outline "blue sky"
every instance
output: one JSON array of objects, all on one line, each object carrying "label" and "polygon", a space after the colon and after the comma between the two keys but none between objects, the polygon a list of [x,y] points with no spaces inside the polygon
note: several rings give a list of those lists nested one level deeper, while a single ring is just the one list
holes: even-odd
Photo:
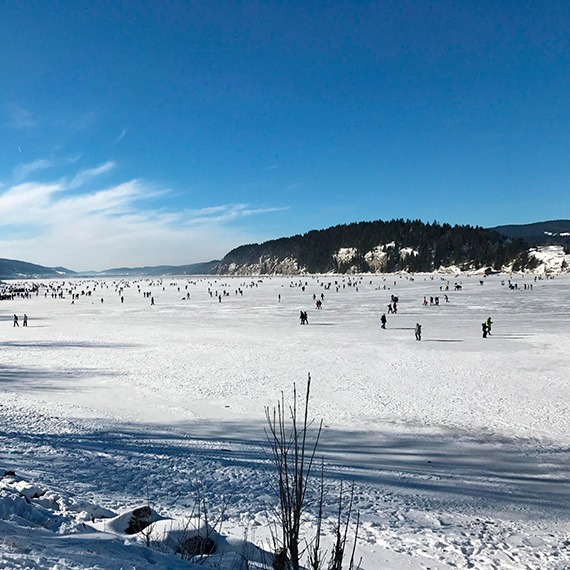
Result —
[{"label": "blue sky", "polygon": [[570,218],[570,2],[513,1],[367,2],[244,1],[152,2],[105,1],[3,2],[0,8],[0,256],[81,270],[126,266],[189,263],[219,258],[235,246],[355,221],[402,218],[486,226]]}]

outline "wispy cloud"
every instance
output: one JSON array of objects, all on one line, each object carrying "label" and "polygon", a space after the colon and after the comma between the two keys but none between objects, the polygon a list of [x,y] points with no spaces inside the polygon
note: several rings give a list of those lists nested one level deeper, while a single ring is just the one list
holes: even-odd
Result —
[{"label": "wispy cloud", "polygon": [[70,189],[75,189],[80,187],[99,176],[108,172],[114,168],[115,163],[111,161],[108,161],[103,164],[97,167],[81,171],[74,176],[71,181],[69,185]]},{"label": "wispy cloud", "polygon": [[274,207],[264,208],[252,208],[245,204],[229,204],[195,210],[189,210],[185,212],[186,223],[193,225],[215,223],[219,224],[232,222],[238,219],[258,215],[287,210],[287,208],[278,208]]},{"label": "wispy cloud", "polygon": [[[243,229],[244,224],[232,225],[236,221],[281,210],[273,207],[255,208],[243,203],[217,205],[203,208],[179,210],[170,209],[165,205],[158,209],[148,208],[148,201],[158,195],[168,196],[167,190],[137,179],[93,189],[94,183],[116,166],[110,161],[102,164],[50,182],[24,182],[0,188],[0,249],[5,256],[48,265],[62,265],[75,269],[101,269],[125,265],[182,264],[218,258],[237,245],[263,239],[252,230]],[[27,168],[28,175],[33,174],[34,168]]]},{"label": "wispy cloud", "polygon": [[28,178],[31,174],[37,171],[51,168],[53,166],[53,162],[47,159],[37,159],[37,160],[30,162],[18,164],[13,171],[13,177],[18,181],[24,180]]},{"label": "wispy cloud", "polygon": [[114,144],[118,144],[126,135],[127,133],[127,129],[123,128],[121,132],[117,137],[114,142]]},{"label": "wispy cloud", "polygon": [[38,121],[35,119],[30,111],[18,105],[12,104],[8,104],[6,107],[8,115],[8,122],[10,127],[17,129],[29,129],[38,126]]}]

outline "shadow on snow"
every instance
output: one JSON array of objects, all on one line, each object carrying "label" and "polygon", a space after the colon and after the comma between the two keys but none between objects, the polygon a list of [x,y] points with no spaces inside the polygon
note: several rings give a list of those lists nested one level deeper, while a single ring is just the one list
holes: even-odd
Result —
[{"label": "shadow on snow", "polygon": [[[230,498],[228,511],[266,509],[263,503],[269,495],[275,497],[271,484],[273,469],[264,433],[265,421],[254,422],[188,422],[169,428],[152,425],[114,424],[107,430],[85,425],[80,433],[44,433],[0,431],[0,440],[6,437],[9,443],[0,455],[0,468],[22,470],[38,475],[38,480],[62,487],[65,478],[73,491],[113,500],[130,496],[139,501],[145,501],[147,485],[155,502],[174,510],[192,508],[197,485],[212,504],[219,503],[221,494]],[[421,493],[427,505],[445,504],[447,512],[466,504],[483,506],[496,512],[512,509],[527,511],[529,517],[543,514],[566,517],[570,510],[570,450],[532,440],[512,439],[482,432],[440,431],[436,435],[418,429],[404,433],[366,432],[324,428],[319,447],[319,457],[324,457],[326,484],[337,485],[340,480],[351,481],[375,490],[378,500],[396,490],[417,497]]]}]

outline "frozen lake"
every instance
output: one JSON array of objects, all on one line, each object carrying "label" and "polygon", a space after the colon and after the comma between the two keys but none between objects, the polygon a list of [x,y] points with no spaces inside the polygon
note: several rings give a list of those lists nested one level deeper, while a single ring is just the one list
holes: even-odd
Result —
[{"label": "frozen lake", "polygon": [[[536,280],[531,276],[324,276],[68,280],[48,283],[62,288],[64,299],[44,287],[30,297],[1,301],[0,434],[4,436],[1,466],[116,508],[145,500],[145,482],[151,481],[156,509],[180,513],[191,507],[191,494],[198,478],[213,502],[223,493],[228,498],[228,528],[266,526],[270,471],[264,442],[265,406],[274,406],[283,391],[287,400],[295,383],[303,391],[308,372],[312,378],[311,416],[325,421],[320,449],[327,463],[327,485],[336,488],[340,480],[357,481],[356,505],[362,515],[362,549],[365,569],[390,568],[567,568],[570,501],[570,276]],[[393,294],[398,297],[398,314],[388,314],[386,331],[379,325]],[[482,339],[481,322],[492,317],[492,335]],[[422,342],[414,340],[414,324],[422,323]],[[299,311],[307,310],[309,325],[300,326]],[[13,314],[20,316],[20,327],[13,327]],[[322,299],[322,310],[316,310],[315,299]],[[428,304],[437,295],[440,305]],[[24,312],[29,326],[21,326]]]}]

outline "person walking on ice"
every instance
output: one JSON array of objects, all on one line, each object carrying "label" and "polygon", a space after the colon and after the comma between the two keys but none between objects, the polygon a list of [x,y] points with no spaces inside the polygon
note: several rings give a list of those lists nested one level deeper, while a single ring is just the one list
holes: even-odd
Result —
[{"label": "person walking on ice", "polygon": [[19,327],[18,318],[19,317],[15,314],[14,313],[13,326],[15,327]]},{"label": "person walking on ice", "polygon": [[417,341],[421,341],[421,324],[417,323],[416,322],[415,329],[415,338]]},{"label": "person walking on ice", "polygon": [[491,335],[491,326],[493,323],[491,319],[491,317],[488,317],[486,321],[487,330],[487,334],[490,335]]},{"label": "person walking on ice", "polygon": [[386,326],[387,320],[385,312],[381,317],[381,327],[382,329],[386,329]]},{"label": "person walking on ice", "polygon": [[23,319],[23,326],[26,327],[28,326],[28,319],[27,314],[24,314]]}]

